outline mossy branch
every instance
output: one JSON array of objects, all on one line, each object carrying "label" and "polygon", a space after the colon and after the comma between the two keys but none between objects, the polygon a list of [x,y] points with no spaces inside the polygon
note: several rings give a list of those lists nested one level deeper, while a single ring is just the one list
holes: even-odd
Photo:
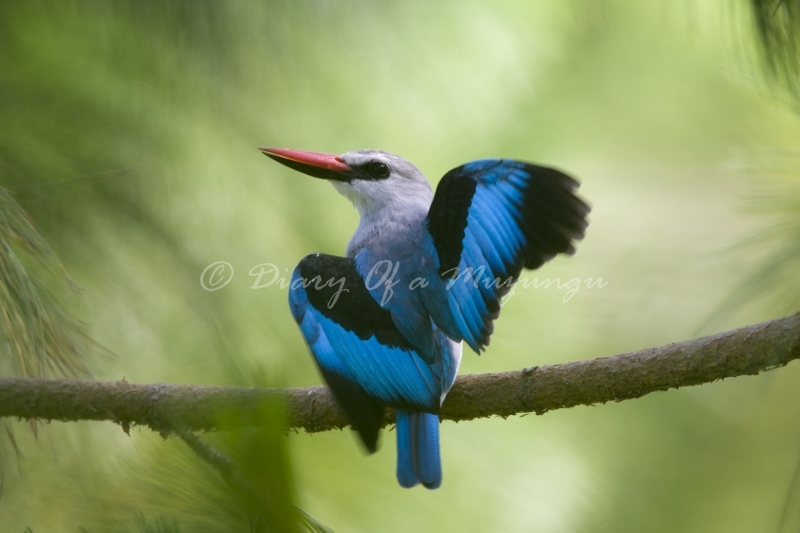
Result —
[{"label": "mossy branch", "polygon": [[[460,376],[442,407],[441,419],[460,421],[492,416],[507,416],[533,412],[539,414],[555,409],[637,398],[653,392],[706,383],[742,375],[752,375],[787,364],[800,356],[800,314],[706,337],[609,357],[502,373]],[[114,421],[126,428],[134,424],[148,426],[165,434],[172,433],[174,428],[209,430],[257,425],[259,407],[268,401],[286,401],[289,427],[315,432],[345,427],[348,423],[328,389],[322,386],[299,389],[245,388],[18,378],[2,378],[0,382],[0,417],[64,421],[95,420]]]}]

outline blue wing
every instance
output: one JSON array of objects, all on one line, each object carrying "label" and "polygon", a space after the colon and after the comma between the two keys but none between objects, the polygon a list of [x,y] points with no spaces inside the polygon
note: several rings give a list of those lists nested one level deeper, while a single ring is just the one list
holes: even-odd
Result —
[{"label": "blue wing", "polygon": [[435,322],[454,338],[462,338],[478,353],[488,344],[493,328],[492,321],[499,316],[501,299],[516,280],[523,268],[537,268],[559,253],[574,253],[573,241],[583,237],[587,224],[586,217],[590,209],[573,191],[579,186],[577,181],[556,170],[513,160],[487,159],[465,164],[448,172],[439,183],[426,220],[426,225],[435,247],[439,262],[439,274],[445,280],[450,316],[432,311]]},{"label": "blue wing", "polygon": [[442,395],[451,386],[456,371],[441,357],[441,350],[437,350],[432,362],[428,364],[398,330],[389,311],[381,307],[370,294],[352,259],[319,254],[313,254],[303,259],[294,271],[289,294],[290,307],[323,375],[338,401],[370,451],[374,451],[378,430],[382,424],[384,406],[438,414]]}]

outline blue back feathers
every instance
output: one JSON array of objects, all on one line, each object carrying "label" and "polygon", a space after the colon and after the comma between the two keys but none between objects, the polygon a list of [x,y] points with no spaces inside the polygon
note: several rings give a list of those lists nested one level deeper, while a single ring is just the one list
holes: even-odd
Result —
[{"label": "blue back feathers", "polygon": [[388,310],[381,307],[366,289],[363,278],[357,273],[354,260],[322,254],[313,254],[303,259],[294,270],[289,296],[290,306],[321,371],[337,399],[370,451],[375,451],[378,430],[383,425],[383,405],[438,414],[443,394],[453,382],[457,368],[450,364],[449,355],[441,352],[449,347],[443,334],[438,332],[433,356],[429,361],[422,357],[397,329]]}]

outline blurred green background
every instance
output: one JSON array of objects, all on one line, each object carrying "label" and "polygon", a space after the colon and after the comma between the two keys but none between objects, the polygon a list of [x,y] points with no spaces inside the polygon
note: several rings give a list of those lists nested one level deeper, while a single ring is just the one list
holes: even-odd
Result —
[{"label": "blurred green background", "polygon": [[[104,349],[87,350],[83,360],[96,380],[307,387],[321,382],[278,285],[253,291],[249,269],[270,262],[289,274],[301,257],[315,251],[342,254],[358,215],[329,185],[279,166],[258,152],[261,145],[340,153],[361,147],[388,150],[415,162],[434,183],[452,166],[493,155],[556,165],[582,180],[581,193],[593,206],[589,231],[574,258],[559,258],[527,278],[603,278],[604,288],[583,289],[564,303],[565,289],[519,289],[503,311],[487,354],[465,353],[461,373],[482,373],[599,357],[677,341],[783,316],[800,308],[799,237],[792,233],[800,207],[800,121],[779,81],[765,75],[748,1],[362,2],[74,1],[0,2],[0,182],[30,215],[81,291],[44,272],[43,283]],[[382,451],[366,458],[350,431],[288,435],[290,493],[299,506],[336,531],[513,531],[552,532],[687,531],[800,531],[800,487],[793,483],[800,455],[800,364],[775,371],[613,404],[529,416],[441,424],[444,483],[438,491],[402,490],[394,480],[394,432],[384,432]],[[113,423],[40,424],[35,433],[26,422],[8,422],[0,442],[3,476],[0,522],[2,531],[248,531],[248,520],[217,474],[175,437],[165,441],[147,428],[133,428],[129,436]],[[199,285],[202,269],[216,261],[229,261],[236,273],[224,289],[208,293]],[[203,436],[226,449],[237,448],[235,434]]]}]

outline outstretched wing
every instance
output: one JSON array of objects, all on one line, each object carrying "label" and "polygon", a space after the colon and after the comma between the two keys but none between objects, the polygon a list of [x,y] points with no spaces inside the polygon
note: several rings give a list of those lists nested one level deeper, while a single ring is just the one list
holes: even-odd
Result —
[{"label": "outstretched wing", "polygon": [[382,425],[383,405],[433,413],[438,412],[442,393],[442,364],[439,356],[431,366],[425,362],[395,326],[390,312],[379,305],[370,294],[356,269],[354,260],[322,254],[313,254],[304,258],[295,269],[289,292],[290,307],[329,387],[370,451],[375,451],[378,431]]},{"label": "outstretched wing", "polygon": [[[439,260],[439,273],[447,282],[447,297],[454,322],[464,340],[478,353],[486,346],[493,329],[492,321],[499,316],[500,300],[524,268],[535,269],[559,253],[574,253],[573,241],[583,238],[590,209],[574,192],[579,182],[556,170],[513,160],[487,159],[467,163],[448,172],[439,183],[426,220]],[[446,330],[449,317],[434,317]]]}]

